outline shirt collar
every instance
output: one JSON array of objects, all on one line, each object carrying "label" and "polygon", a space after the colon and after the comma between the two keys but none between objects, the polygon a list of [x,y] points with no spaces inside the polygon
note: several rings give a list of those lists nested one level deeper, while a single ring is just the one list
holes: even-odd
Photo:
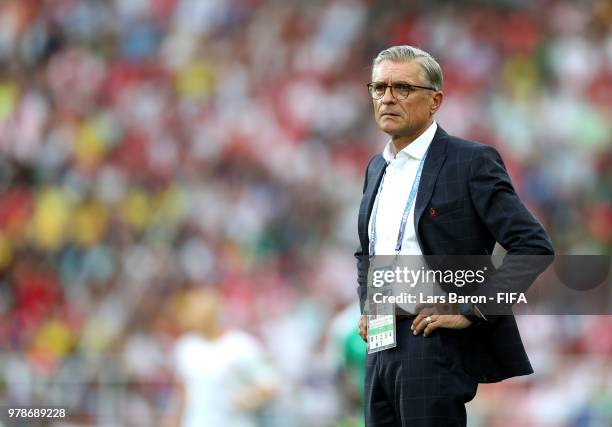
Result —
[{"label": "shirt collar", "polygon": [[408,156],[421,160],[425,154],[429,146],[433,139],[437,129],[437,124],[434,120],[431,125],[417,138],[398,153],[396,153],[395,148],[391,140],[388,142],[382,154],[387,163],[391,162],[394,159],[399,157]]}]

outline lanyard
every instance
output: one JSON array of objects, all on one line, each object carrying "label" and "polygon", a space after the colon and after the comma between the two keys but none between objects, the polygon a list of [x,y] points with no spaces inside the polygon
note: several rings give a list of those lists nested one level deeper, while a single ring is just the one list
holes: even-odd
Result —
[{"label": "lanyard", "polygon": [[[402,245],[406,226],[409,214],[417,193],[425,160],[427,156],[427,152],[426,152],[420,162],[418,168],[402,217],[399,228],[397,240],[395,248],[396,255],[399,255]],[[371,234],[369,252],[371,256],[375,256],[376,232],[376,221],[378,206],[382,192],[383,185],[386,174],[386,168],[385,170],[379,187],[379,191],[373,209],[371,223]]]}]

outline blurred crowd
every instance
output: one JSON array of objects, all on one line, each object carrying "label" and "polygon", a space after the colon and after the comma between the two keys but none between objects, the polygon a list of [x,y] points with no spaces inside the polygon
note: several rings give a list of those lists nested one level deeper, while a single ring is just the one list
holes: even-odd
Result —
[{"label": "blurred crowd", "polygon": [[[436,121],[450,133],[498,147],[520,196],[550,232],[558,254],[604,254],[612,250],[612,3],[605,0],[525,0],[410,2],[359,0],[5,0],[0,3],[0,401],[16,405],[66,405],[75,424],[154,426],[174,398],[173,348],[181,333],[179,299],[193,287],[214,287],[223,295],[224,324],[257,337],[282,381],[276,397],[258,416],[262,426],[359,426],[359,365],[363,351],[356,339],[356,271],[352,254],[357,244],[356,222],[364,168],[371,155],[383,149],[386,137],[376,129],[366,88],[373,56],[391,44],[414,44],[434,54],[445,72],[445,99]],[[538,376],[485,386],[468,408],[472,426],[608,426],[612,421],[612,319],[605,316],[532,316],[518,319]]]}]

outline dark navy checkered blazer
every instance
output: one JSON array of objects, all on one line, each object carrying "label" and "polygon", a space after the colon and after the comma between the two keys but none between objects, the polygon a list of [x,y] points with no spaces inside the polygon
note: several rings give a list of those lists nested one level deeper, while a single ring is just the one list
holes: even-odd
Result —
[{"label": "dark navy checkered blazer", "polygon": [[[500,155],[494,148],[449,135],[439,126],[426,158],[415,204],[414,225],[420,247],[424,255],[487,255],[492,253],[495,243],[499,242],[507,251],[507,255],[553,255],[553,248],[547,233],[516,195]],[[523,347],[514,316],[487,316],[488,321],[465,329],[462,359],[465,370],[480,382],[496,382],[513,376],[531,374],[533,370]],[[379,185],[387,164],[382,155],[377,154],[370,161],[367,167],[358,219],[359,247],[356,252],[358,272],[358,292],[363,312],[366,293],[369,239],[368,224]],[[510,265],[506,258],[503,265],[495,272],[496,279],[504,283],[519,280],[532,282],[546,265],[534,272]],[[406,183],[406,191],[410,190],[411,183]]]}]

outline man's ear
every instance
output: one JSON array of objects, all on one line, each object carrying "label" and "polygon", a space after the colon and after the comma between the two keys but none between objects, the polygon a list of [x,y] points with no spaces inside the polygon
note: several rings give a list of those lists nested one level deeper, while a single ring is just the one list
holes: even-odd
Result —
[{"label": "man's ear", "polygon": [[436,113],[440,107],[442,103],[443,99],[444,96],[442,91],[438,91],[434,93],[433,97],[433,101],[431,107],[430,114],[432,115]]}]

